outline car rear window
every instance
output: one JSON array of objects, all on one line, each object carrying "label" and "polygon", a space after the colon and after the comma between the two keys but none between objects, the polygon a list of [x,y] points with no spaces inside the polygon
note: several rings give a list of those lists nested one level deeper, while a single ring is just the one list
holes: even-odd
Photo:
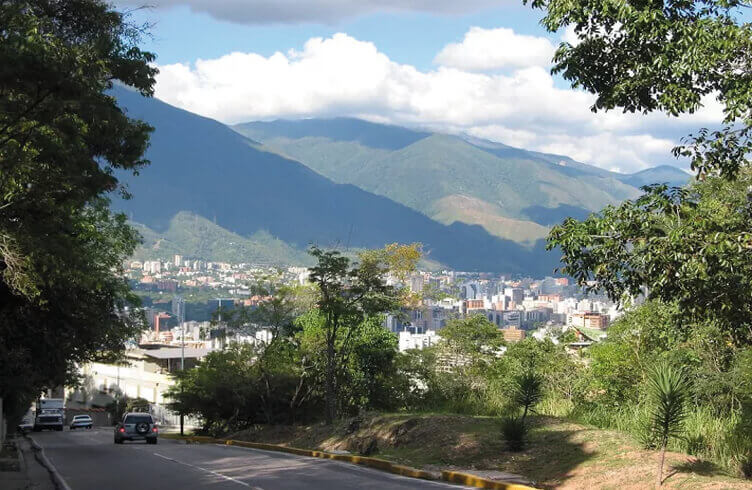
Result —
[{"label": "car rear window", "polygon": [[128,415],[123,423],[130,424],[135,424],[144,422],[148,423],[152,423],[152,419],[150,415]]},{"label": "car rear window", "polygon": [[77,415],[79,416],[74,416],[74,420],[86,420],[90,419],[90,416],[86,415]]}]

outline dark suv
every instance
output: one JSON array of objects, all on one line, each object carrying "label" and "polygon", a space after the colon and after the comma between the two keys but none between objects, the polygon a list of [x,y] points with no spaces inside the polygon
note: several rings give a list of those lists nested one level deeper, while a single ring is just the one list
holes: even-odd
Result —
[{"label": "dark suv", "polygon": [[125,440],[144,440],[150,444],[157,444],[158,433],[158,429],[151,415],[147,413],[129,413],[124,415],[122,422],[115,427],[114,440],[114,444],[121,444]]}]

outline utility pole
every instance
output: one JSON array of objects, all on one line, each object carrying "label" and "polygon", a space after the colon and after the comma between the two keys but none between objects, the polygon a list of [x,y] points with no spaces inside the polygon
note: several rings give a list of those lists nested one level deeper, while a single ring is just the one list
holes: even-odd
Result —
[{"label": "utility pole", "polygon": [[[181,372],[184,371],[185,353],[185,333],[184,310],[185,306],[182,298],[177,296],[178,308],[178,317],[181,327]],[[181,410],[180,417],[180,432],[181,436],[184,435],[184,415]],[[181,385],[182,388],[182,382]]]}]

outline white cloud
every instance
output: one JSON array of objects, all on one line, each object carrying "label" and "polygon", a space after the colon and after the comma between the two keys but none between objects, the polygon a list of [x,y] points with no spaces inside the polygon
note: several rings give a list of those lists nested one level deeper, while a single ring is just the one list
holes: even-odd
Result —
[{"label": "white cloud", "polygon": [[[461,2],[454,0],[152,0],[146,4],[158,8],[166,8],[178,6],[189,6],[194,12],[205,13],[220,20],[245,24],[296,23],[308,23],[313,22],[332,23],[346,18],[378,12],[427,12],[445,14],[457,14],[474,12],[486,8],[500,6],[499,0],[465,0]],[[139,7],[145,4],[143,0],[116,0],[117,5],[125,7]]]},{"label": "white cloud", "polygon": [[611,133],[599,133],[593,135],[581,136],[573,138],[569,135],[555,135],[540,145],[539,150],[544,152],[565,155],[582,162],[596,163],[601,167],[609,170],[628,173],[644,169],[666,159],[675,144],[672,140],[657,138],[648,134],[632,135],[622,135]]},{"label": "white cloud", "polygon": [[581,41],[577,35],[575,31],[575,24],[569,24],[565,29],[562,36],[561,35],[561,40],[570,44],[573,46],[577,46]]},{"label": "white cloud", "polygon": [[228,123],[235,123],[261,119],[342,116],[362,117],[376,121],[469,133],[515,146],[567,155],[584,162],[629,172],[673,160],[668,152],[677,137],[716,115],[714,107],[694,115],[688,121],[671,119],[659,114],[645,116],[615,112],[593,114],[589,109],[595,97],[584,92],[556,87],[547,69],[532,65],[507,73],[478,73],[445,66],[427,72],[393,61],[374,45],[341,33],[328,38],[311,38],[300,51],[278,52],[269,57],[251,53],[235,52],[216,59],[196,61],[193,65],[177,64],[160,66],[156,91],[157,97],[179,107]]},{"label": "white cloud", "polygon": [[487,29],[473,27],[466,33],[462,42],[449,44],[442,49],[433,61],[437,64],[472,71],[487,71],[510,67],[549,66],[555,50],[554,46],[547,38],[517,34],[511,29],[505,28]]}]

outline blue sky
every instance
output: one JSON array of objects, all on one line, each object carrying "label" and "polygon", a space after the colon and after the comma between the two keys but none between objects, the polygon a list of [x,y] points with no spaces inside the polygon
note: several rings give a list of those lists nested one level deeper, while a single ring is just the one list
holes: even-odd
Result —
[{"label": "blue sky", "polygon": [[278,23],[255,25],[235,23],[217,19],[205,13],[195,12],[186,5],[167,8],[150,8],[134,12],[133,19],[139,22],[156,23],[152,29],[153,39],[145,39],[144,47],[157,53],[159,64],[191,62],[198,58],[215,58],[233,51],[255,52],[267,56],[301,46],[311,37],[329,37],[338,32],[345,32],[360,40],[373,42],[394,61],[413,65],[422,70],[432,69],[434,57],[446,43],[460,41],[470,26],[489,28],[500,27],[512,27],[517,33],[544,36],[556,40],[557,36],[550,34],[539,24],[541,13],[525,6],[515,4],[499,8],[486,8],[473,13],[457,15],[425,12],[377,13],[355,16],[331,23]]},{"label": "blue sky", "polygon": [[[708,97],[705,108],[691,117],[677,119],[658,114],[591,113],[592,95],[571,89],[566,82],[550,74],[551,56],[561,41],[577,42],[571,30],[548,34],[540,24],[541,12],[509,0],[228,0],[156,0],[155,8],[133,11],[133,21],[153,23],[152,38],[144,41],[144,47],[156,53],[159,72],[155,96],[173,105],[230,124],[256,120],[289,118],[346,116],[452,133],[465,133],[523,148],[565,155],[612,171],[631,172],[662,164],[686,167],[685,162],[677,161],[669,153],[680,137],[701,127],[715,124],[720,118],[719,105]],[[120,0],[119,9],[141,4],[140,0]]]}]

